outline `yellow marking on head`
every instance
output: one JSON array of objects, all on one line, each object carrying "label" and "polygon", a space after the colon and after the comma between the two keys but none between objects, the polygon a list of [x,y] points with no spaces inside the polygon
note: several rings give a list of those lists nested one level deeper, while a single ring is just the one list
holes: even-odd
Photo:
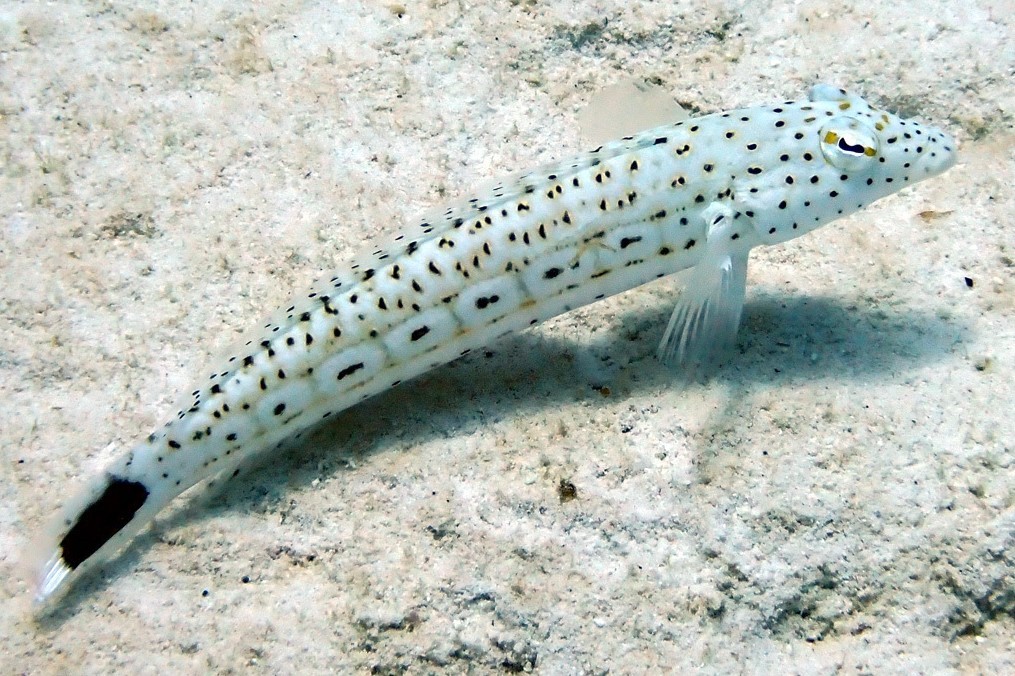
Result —
[{"label": "yellow marking on head", "polygon": [[848,101],[844,101],[844,102],[839,103],[838,108],[839,106],[839,109],[844,111],[850,109],[851,105]]},{"label": "yellow marking on head", "polygon": [[865,156],[872,157],[876,155],[876,151],[873,147],[864,147],[864,152]]},{"label": "yellow marking on head", "polygon": [[885,127],[884,128],[884,123],[878,122],[874,124],[876,131],[883,131]]},{"label": "yellow marking on head", "polygon": [[837,143],[840,137],[833,131],[828,131],[823,140],[824,143],[831,144],[833,145]]}]

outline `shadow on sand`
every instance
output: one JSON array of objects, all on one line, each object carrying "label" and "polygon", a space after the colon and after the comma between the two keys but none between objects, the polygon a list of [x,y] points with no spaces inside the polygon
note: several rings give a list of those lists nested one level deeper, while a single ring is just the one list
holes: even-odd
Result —
[{"label": "shadow on sand", "polygon": [[[628,312],[612,319],[615,329],[596,332],[592,340],[582,343],[552,336],[552,331],[523,332],[442,367],[350,409],[325,426],[311,430],[271,456],[270,468],[263,459],[240,477],[210,490],[196,487],[152,529],[143,532],[120,555],[76,582],[61,601],[37,618],[42,628],[55,628],[74,615],[79,604],[111,582],[133,570],[160,533],[188,523],[255,507],[294,484],[302,485],[326,475],[343,471],[342,455],[355,457],[361,462],[394,446],[410,446],[468,431],[505,416],[537,416],[583,397],[601,402],[600,388],[609,385],[612,397],[622,398],[667,387],[682,387],[672,371],[655,360],[654,353],[672,307],[658,304]],[[905,310],[865,310],[831,297],[784,297],[758,293],[748,302],[735,353],[708,378],[748,390],[761,383],[768,387],[795,382],[819,380],[878,381],[942,358],[965,330],[937,317]]]}]

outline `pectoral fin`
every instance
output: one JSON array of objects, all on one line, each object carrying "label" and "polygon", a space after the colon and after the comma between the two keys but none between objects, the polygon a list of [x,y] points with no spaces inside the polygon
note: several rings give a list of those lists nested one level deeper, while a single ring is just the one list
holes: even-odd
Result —
[{"label": "pectoral fin", "polygon": [[692,378],[702,368],[716,363],[734,344],[745,298],[746,274],[749,248],[731,245],[731,237],[734,233],[734,212],[725,204],[713,203],[702,215],[708,222],[708,237],[705,256],[691,271],[686,285],[681,292],[658,350],[658,356],[665,364],[677,366]]}]

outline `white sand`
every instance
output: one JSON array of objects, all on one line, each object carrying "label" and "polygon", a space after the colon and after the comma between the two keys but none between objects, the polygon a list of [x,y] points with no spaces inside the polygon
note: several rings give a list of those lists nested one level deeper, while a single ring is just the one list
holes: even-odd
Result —
[{"label": "white sand", "polygon": [[[0,445],[4,473],[0,528],[2,672],[140,673],[324,670],[424,673],[532,669],[547,673],[628,673],[666,668],[814,673],[1015,672],[1015,479],[1015,326],[1014,25],[1010,2],[728,2],[549,1],[386,3],[178,3],[11,2],[0,7]],[[580,151],[576,112],[600,88],[629,76],[656,80],[692,113],[800,97],[814,81],[838,82],[886,107],[946,127],[961,139],[961,163],[944,177],[916,186],[802,240],[755,254],[739,353],[705,385],[681,386],[652,357],[675,293],[668,280],[577,311],[355,409],[304,447],[234,481],[213,499],[182,500],[124,555],[74,588],[54,616],[37,625],[26,614],[28,588],[17,575],[20,553],[71,488],[161,421],[204,363],[276,304],[376,236],[393,234],[414,214],[496,176]],[[577,500],[558,500],[560,479],[575,483]]]}]

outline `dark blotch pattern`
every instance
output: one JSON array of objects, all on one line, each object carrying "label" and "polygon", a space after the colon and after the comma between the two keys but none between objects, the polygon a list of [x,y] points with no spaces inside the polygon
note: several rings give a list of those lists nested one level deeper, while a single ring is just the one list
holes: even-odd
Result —
[{"label": "dark blotch pattern", "polygon": [[138,510],[143,506],[149,495],[148,489],[141,483],[120,478],[112,477],[102,495],[81,513],[74,525],[63,538],[59,545],[63,561],[72,571],[95,553],[118,532],[131,521]]}]

